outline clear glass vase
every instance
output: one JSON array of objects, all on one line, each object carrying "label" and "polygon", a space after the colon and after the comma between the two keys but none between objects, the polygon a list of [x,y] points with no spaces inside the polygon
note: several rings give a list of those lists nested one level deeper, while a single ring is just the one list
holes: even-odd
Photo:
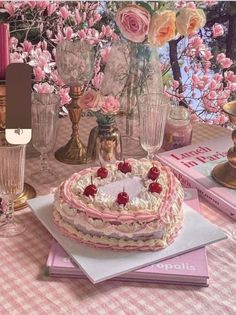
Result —
[{"label": "clear glass vase", "polygon": [[108,163],[113,163],[117,161],[122,159],[122,148],[121,135],[116,125],[114,117],[105,116],[97,118],[98,125],[93,128],[90,133],[88,141],[87,152],[87,163],[94,163],[98,165],[105,165]]},{"label": "clear glass vase", "polygon": [[125,116],[124,123],[125,123],[123,136],[124,152],[125,156],[127,150],[129,150],[130,146],[135,147],[134,141],[139,141],[139,127],[140,123],[139,114],[138,101],[143,95],[155,93],[163,93],[163,87],[162,76],[158,48],[148,44],[131,43],[130,48],[129,75],[122,93],[120,97],[121,109]]}]

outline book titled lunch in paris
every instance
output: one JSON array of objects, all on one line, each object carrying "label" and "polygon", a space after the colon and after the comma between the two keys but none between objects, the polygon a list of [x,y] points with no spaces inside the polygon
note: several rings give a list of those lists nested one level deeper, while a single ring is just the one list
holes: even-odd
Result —
[{"label": "book titled lunch in paris", "polygon": [[[112,279],[113,280],[127,281],[146,282],[172,284],[190,285],[201,286],[208,286],[208,265],[206,253],[206,249],[204,247],[178,256],[149,266],[117,277]],[[53,240],[50,252],[47,261],[47,271],[50,276],[59,277],[82,278],[86,278],[86,275],[82,271],[72,260],[60,245],[54,240]],[[200,210],[197,192],[197,189],[185,189],[185,202],[190,206],[198,211]]]},{"label": "book titled lunch in paris", "polygon": [[228,137],[225,136],[199,143],[194,144],[177,149],[158,154],[158,159],[164,164],[165,164],[171,168],[184,187],[188,187],[197,188],[200,195],[220,210],[224,212],[235,220],[236,220],[236,190],[224,187],[214,181],[211,175],[211,173],[215,165],[227,161],[227,152],[229,148],[233,146],[232,140]]}]

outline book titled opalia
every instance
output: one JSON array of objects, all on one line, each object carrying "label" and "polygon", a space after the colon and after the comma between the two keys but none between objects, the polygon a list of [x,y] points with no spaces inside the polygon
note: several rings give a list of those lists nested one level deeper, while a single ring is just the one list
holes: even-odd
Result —
[{"label": "book titled opalia", "polygon": [[[200,286],[208,286],[208,266],[207,261],[206,250],[204,247],[188,253],[148,266],[138,270],[127,273],[112,279],[113,280],[127,281],[150,282],[170,284],[195,285]],[[67,254],[61,246],[54,239],[52,245],[47,262],[47,268],[50,276],[61,277],[86,278],[86,276]],[[196,189],[185,189],[185,201],[188,205],[197,210],[200,210],[198,198]]]},{"label": "book titled opalia", "polygon": [[211,175],[211,173],[215,165],[227,161],[227,151],[233,145],[230,137],[222,137],[212,140],[208,140],[198,144],[194,144],[170,151],[158,154],[158,159],[164,164],[165,164],[171,168],[184,187],[188,187],[197,188],[200,195],[219,209],[227,214],[235,220],[236,220],[236,190],[224,187],[214,181]]}]

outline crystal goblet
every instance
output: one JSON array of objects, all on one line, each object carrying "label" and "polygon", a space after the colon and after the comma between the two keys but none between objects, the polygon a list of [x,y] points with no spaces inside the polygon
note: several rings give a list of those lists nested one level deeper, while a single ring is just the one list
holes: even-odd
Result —
[{"label": "crystal goblet", "polygon": [[40,152],[41,169],[30,175],[39,183],[43,184],[52,182],[57,180],[57,176],[49,166],[48,161],[48,155],[53,149],[56,139],[56,135],[58,112],[60,97],[54,94],[43,94],[33,93],[32,96],[32,142],[35,149]]},{"label": "crystal goblet", "polygon": [[[0,197],[1,195],[0,204],[0,210],[1,214],[0,219],[0,237],[8,237],[15,236],[24,232],[25,230],[25,225],[14,217],[14,200],[23,192],[24,182],[25,160],[25,145],[11,145],[6,143],[0,146]],[[6,210],[3,205],[3,201],[7,201],[6,204]]]},{"label": "crystal goblet", "polygon": [[143,149],[148,153],[147,157],[152,160],[156,152],[161,148],[163,140],[165,124],[169,108],[169,99],[165,94],[161,93],[151,93],[143,95],[139,98],[139,102],[140,124],[140,142]]}]

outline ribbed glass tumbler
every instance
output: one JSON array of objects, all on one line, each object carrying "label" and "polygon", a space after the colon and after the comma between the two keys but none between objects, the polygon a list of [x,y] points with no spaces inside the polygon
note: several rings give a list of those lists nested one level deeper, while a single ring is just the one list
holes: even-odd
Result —
[{"label": "ribbed glass tumbler", "polygon": [[139,105],[140,119],[140,142],[143,149],[148,153],[147,158],[152,160],[162,145],[164,134],[165,125],[168,111],[169,111],[169,98],[162,93],[149,93],[151,94],[146,94],[139,98],[139,102],[138,107]]},{"label": "ribbed glass tumbler", "polygon": [[20,234],[25,231],[25,225],[20,221],[14,217],[14,201],[18,195],[22,193],[24,185],[25,158],[25,145],[12,145],[6,144],[0,147],[0,214],[0,237],[9,237],[14,236]]}]

